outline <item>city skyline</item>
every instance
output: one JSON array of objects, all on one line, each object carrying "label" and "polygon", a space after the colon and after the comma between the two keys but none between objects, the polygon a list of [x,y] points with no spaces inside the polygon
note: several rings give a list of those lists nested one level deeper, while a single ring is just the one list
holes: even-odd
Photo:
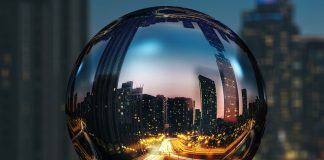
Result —
[{"label": "city skyline", "polygon": [[[139,86],[144,85],[144,92],[153,95],[162,94],[171,97],[176,97],[179,95],[187,97],[192,97],[196,102],[196,108],[200,108],[199,89],[198,81],[195,80],[199,74],[203,74],[214,80],[217,86],[223,86],[216,62],[215,55],[216,49],[209,43],[200,28],[204,27],[194,22],[192,23],[194,28],[184,28],[182,21],[178,22],[169,22],[153,24],[143,28],[140,27],[135,35],[133,40],[127,53],[121,69],[118,85],[119,88],[122,83],[131,79]],[[252,99],[258,95],[257,87],[250,84],[256,84],[252,67],[244,55],[245,53],[237,47],[233,41],[229,39],[224,40],[218,31],[214,30],[215,34],[220,40],[224,47],[224,53],[228,58],[233,69],[237,83],[237,91],[245,87],[250,91],[248,99]],[[224,103],[223,88],[216,87],[218,93],[217,102],[221,108],[218,117],[223,117]],[[238,92],[239,102],[239,114],[242,114],[242,103],[241,92]],[[144,37],[153,37],[154,39],[147,39]],[[189,37],[196,37],[190,39]],[[180,56],[184,54],[185,56]]]}]

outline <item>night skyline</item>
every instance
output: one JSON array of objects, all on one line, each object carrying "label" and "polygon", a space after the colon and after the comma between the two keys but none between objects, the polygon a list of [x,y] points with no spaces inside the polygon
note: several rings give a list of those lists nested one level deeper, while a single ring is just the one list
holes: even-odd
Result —
[{"label": "night skyline", "polygon": [[[139,28],[129,49],[125,58],[124,64],[121,70],[118,87],[127,80],[132,79],[135,85],[140,86],[144,85],[144,92],[153,95],[162,94],[169,97],[175,97],[180,96],[191,97],[195,100],[197,104],[196,108],[201,108],[200,104],[198,82],[195,80],[198,74],[203,74],[209,77],[215,81],[217,86],[223,86],[222,81],[218,69],[214,54],[216,49],[209,44],[198,24],[193,22],[194,28],[184,28],[182,22],[168,22],[161,24],[153,24],[144,28]],[[238,90],[246,87],[251,93],[248,99],[252,99],[258,95],[256,86],[251,86],[255,80],[252,68],[248,63],[248,59],[238,53],[241,50],[233,44],[235,44],[232,40],[225,41],[215,29],[216,36],[220,37],[221,43],[224,44],[224,51],[230,61],[236,76]],[[218,94],[217,101],[220,111],[217,117],[223,117],[224,103],[223,92],[222,88],[216,88]],[[241,93],[238,91],[239,103],[239,114],[242,114],[242,102]],[[146,37],[153,34],[154,39],[146,39]],[[179,57],[185,53],[185,57]],[[179,59],[183,59],[181,63],[179,63]],[[241,69],[244,65],[245,69]],[[189,37],[196,37],[190,39]],[[160,75],[162,73],[165,75]]]}]

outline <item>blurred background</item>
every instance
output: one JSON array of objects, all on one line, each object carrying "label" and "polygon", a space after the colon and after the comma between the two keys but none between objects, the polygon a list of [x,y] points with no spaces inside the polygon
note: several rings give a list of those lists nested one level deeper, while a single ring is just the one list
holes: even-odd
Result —
[{"label": "blurred background", "polygon": [[65,160],[78,159],[73,149],[67,133],[64,110],[65,104],[65,94],[68,78],[76,59],[89,39],[98,31],[110,22],[127,13],[139,9],[152,6],[167,5],[191,8],[208,14],[233,29],[247,44],[256,57],[267,86],[268,108],[267,127],[259,150],[254,159],[259,160],[315,160],[324,159],[324,95],[324,9],[324,1],[320,0],[307,1],[303,0],[238,0],[197,1],[193,0],[181,1],[168,1],[164,0],[146,1],[125,0],[121,1],[89,0],[0,0],[0,145],[0,159],[47,160]]}]

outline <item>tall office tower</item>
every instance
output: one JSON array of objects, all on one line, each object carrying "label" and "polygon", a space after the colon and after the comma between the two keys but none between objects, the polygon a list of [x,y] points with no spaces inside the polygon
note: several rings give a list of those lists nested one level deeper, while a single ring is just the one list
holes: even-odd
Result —
[{"label": "tall office tower", "polygon": [[215,54],[217,66],[218,66],[222,83],[223,88],[224,100],[224,121],[227,122],[237,122],[237,119],[239,115],[239,101],[237,83],[234,71],[229,60],[221,54]]},{"label": "tall office tower", "polygon": [[47,159],[52,160],[63,159],[71,159],[74,153],[67,132],[64,113],[65,95],[69,74],[78,55],[84,46],[87,39],[87,1],[65,0],[1,0],[0,5],[0,19],[6,21],[1,24],[0,33],[0,68],[1,72],[0,81],[0,127],[0,141],[1,145],[0,150],[1,159],[15,159],[34,160]]},{"label": "tall office tower", "polygon": [[[224,99],[224,121],[229,122],[236,122],[239,115],[239,99],[238,95],[237,82],[236,80],[234,71],[232,66],[229,60],[222,54],[225,50],[224,46],[219,37],[216,33],[216,30],[215,30],[209,26],[202,23],[198,23],[198,24],[206,39],[212,47],[214,47],[217,51],[215,55],[216,61],[220,74],[222,82],[223,87]],[[227,37],[223,31],[219,30],[217,30],[223,40],[227,42],[224,43],[229,43],[229,41]]]},{"label": "tall office tower", "polygon": [[257,0],[257,6],[254,10],[247,11],[242,14],[243,25],[241,31],[241,36],[254,54],[262,73],[267,86],[268,106],[269,115],[267,120],[269,129],[267,129],[257,156],[263,159],[283,159],[290,154],[290,150],[299,145],[290,145],[287,137],[293,140],[294,136],[289,127],[297,127],[299,124],[293,120],[294,115],[300,107],[298,103],[294,104],[295,97],[290,93],[300,93],[300,90],[290,87],[295,76],[291,70],[294,66],[298,66],[300,62],[295,61],[298,56],[297,47],[296,43],[297,43],[299,31],[293,20],[293,7],[289,0]]},{"label": "tall office tower", "polygon": [[217,102],[216,93],[215,82],[212,80],[208,78],[201,75],[198,76],[200,89],[201,105],[201,117],[200,128],[203,133],[208,133],[213,130],[216,129],[217,111]]},{"label": "tall office tower", "polygon": [[[192,130],[193,116],[193,110],[194,106],[190,106],[194,104],[192,99],[190,98],[180,97],[176,97],[174,98],[168,98],[167,103],[167,109],[168,123],[170,126],[169,131],[171,135],[175,135],[174,134],[183,132],[190,131]],[[192,120],[189,123],[188,120]]]},{"label": "tall office tower", "polygon": [[127,138],[139,137],[137,136],[141,134],[142,126],[141,118],[142,112],[141,107],[142,103],[143,87],[133,88],[133,81],[128,81],[130,82],[123,83],[121,88],[117,89],[116,103],[116,107],[115,111],[116,115],[116,122],[118,125],[119,131],[123,134],[122,137],[126,137],[120,140],[127,142],[127,141],[131,141],[131,140]]},{"label": "tall office tower", "polygon": [[[309,37],[301,38],[301,52],[303,59],[303,65],[299,67],[303,70],[304,75],[302,82],[298,79],[293,81],[293,86],[300,88],[302,87],[304,92],[301,96],[304,97],[304,101],[302,102],[298,99],[294,99],[293,103],[296,103],[302,107],[302,118],[300,119],[303,123],[301,132],[303,136],[303,148],[308,152],[307,154],[311,156],[305,159],[324,159],[324,156],[322,147],[324,143],[324,138],[322,133],[324,132],[324,125],[323,127],[324,119],[323,115],[324,113],[324,109],[323,107],[324,101],[323,97],[324,93],[324,85],[323,81],[324,77],[324,38]],[[304,74],[307,73],[307,76]]]},{"label": "tall office tower", "polygon": [[248,114],[248,110],[247,105],[248,107],[247,96],[247,90],[246,89],[242,89],[242,99],[243,109],[242,114],[244,118],[247,118]]}]

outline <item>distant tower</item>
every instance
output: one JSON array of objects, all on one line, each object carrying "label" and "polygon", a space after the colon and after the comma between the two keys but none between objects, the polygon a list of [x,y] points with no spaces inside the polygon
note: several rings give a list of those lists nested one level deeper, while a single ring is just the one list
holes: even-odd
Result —
[{"label": "distant tower", "polygon": [[247,90],[246,89],[242,89],[242,99],[243,109],[242,114],[244,118],[246,118],[248,114],[248,110],[247,105],[248,107],[247,98]]},{"label": "distant tower", "polygon": [[211,131],[216,128],[217,110],[217,104],[216,93],[215,82],[212,80],[208,78],[201,75],[198,76],[200,89],[201,107],[201,118],[200,127],[201,131],[206,133]]}]

